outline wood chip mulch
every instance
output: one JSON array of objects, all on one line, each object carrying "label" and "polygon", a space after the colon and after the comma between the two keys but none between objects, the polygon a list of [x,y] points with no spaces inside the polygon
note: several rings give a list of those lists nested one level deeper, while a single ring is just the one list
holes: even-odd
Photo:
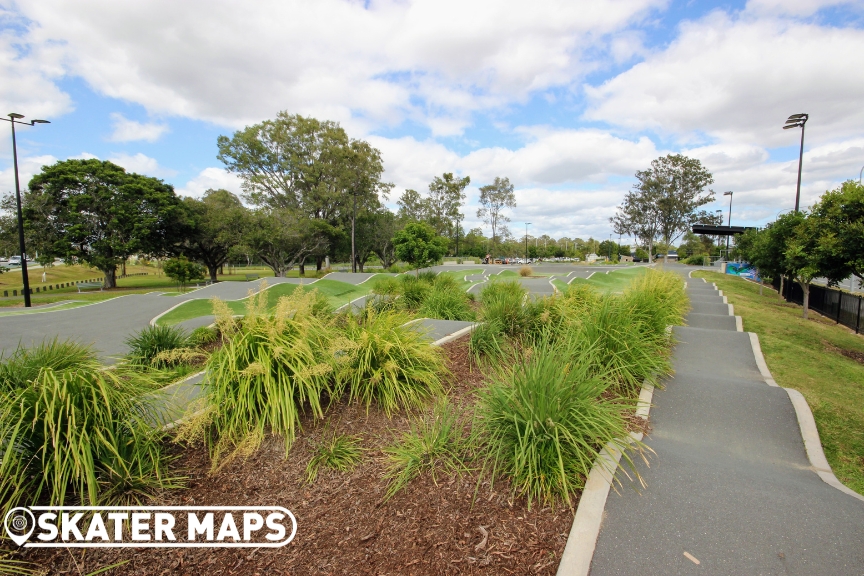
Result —
[{"label": "wood chip mulch", "polygon": [[[189,488],[166,495],[159,505],[279,505],[290,509],[298,520],[296,539],[282,549],[55,549],[34,551],[23,558],[48,568],[51,574],[84,574],[127,559],[127,563],[103,574],[132,575],[297,575],[350,574],[354,575],[523,574],[555,574],[572,523],[573,511],[560,503],[556,508],[527,507],[525,500],[513,497],[506,482],[478,484],[477,474],[432,479],[429,475],[421,475],[390,500],[384,501],[386,487],[381,448],[391,443],[397,434],[410,429],[410,419],[403,413],[388,419],[373,407],[367,412],[363,406],[339,404],[330,408],[328,433],[359,435],[366,452],[362,463],[351,472],[343,473],[322,469],[314,483],[306,483],[305,470],[315,444],[325,432],[325,423],[306,421],[286,460],[283,443],[272,437],[248,460],[234,462],[211,476],[206,451],[200,448],[181,450],[180,466],[190,477]],[[466,337],[443,346],[450,367],[451,402],[468,408],[484,376],[469,360]]]}]

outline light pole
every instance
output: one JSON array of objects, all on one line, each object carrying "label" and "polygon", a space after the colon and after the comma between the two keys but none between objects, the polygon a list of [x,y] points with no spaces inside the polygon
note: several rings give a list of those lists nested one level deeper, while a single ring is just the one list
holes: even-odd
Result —
[{"label": "light pole", "polygon": [[[733,191],[727,191],[722,194],[725,196],[729,195],[730,199],[729,210],[727,227],[731,228],[731,209],[732,205]],[[727,233],[726,250],[726,254],[727,260],[729,255],[729,240],[730,236]],[[797,200],[796,202],[796,211],[797,209]]]},{"label": "light pole", "polygon": [[[718,209],[714,211],[716,215],[717,213],[719,220],[721,226],[722,224],[722,209]],[[720,237],[718,234],[715,238],[718,248],[718,254],[720,250],[720,248],[719,250],[720,242]]]},{"label": "light pole", "polygon": [[18,226],[19,244],[24,294],[24,301],[25,307],[31,307],[29,280],[26,261],[26,257],[21,199],[17,158],[17,152],[16,135],[14,125],[18,124],[32,126],[36,124],[51,123],[47,120],[35,119],[29,123],[18,121],[25,117],[17,113],[8,113],[9,119],[0,117],[0,119],[10,122],[12,129],[13,157],[15,185],[15,190],[17,214]]},{"label": "light pole", "polygon": [[859,170],[859,185],[861,184],[862,180],[862,175],[864,175],[864,168],[863,166],[860,172]]},{"label": "light pole", "polygon": [[787,129],[801,127],[801,139],[799,157],[799,163],[797,187],[796,193],[795,210],[797,213],[799,209],[803,154],[803,148],[805,125],[810,115],[801,113],[803,114],[794,114],[789,117],[784,125],[783,130]]},{"label": "light pole", "polygon": [[525,239],[525,264],[528,264],[528,227],[531,223],[526,222],[525,225],[526,230]]}]

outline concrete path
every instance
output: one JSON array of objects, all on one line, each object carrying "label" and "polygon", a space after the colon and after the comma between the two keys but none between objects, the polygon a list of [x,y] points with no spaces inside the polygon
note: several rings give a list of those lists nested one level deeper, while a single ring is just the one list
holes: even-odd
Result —
[{"label": "concrete path", "polygon": [[674,328],[678,343],[674,351],[675,376],[654,393],[651,417],[653,431],[645,441],[656,453],[648,466],[637,466],[648,486],[637,492],[625,478],[623,490],[609,494],[591,568],[592,576],[612,574],[823,575],[864,574],[864,502],[827,484],[815,472],[807,456],[794,407],[785,389],[768,385],[758,365],[749,334],[735,330],[734,320],[717,289],[701,280],[689,280],[687,291],[695,303],[684,327]]}]

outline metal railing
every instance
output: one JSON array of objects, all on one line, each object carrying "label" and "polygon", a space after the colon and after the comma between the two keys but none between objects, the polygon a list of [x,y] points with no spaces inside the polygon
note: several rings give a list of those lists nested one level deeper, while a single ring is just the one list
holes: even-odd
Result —
[{"label": "metal railing", "polygon": [[[832,288],[810,284],[809,309],[814,310],[859,333],[864,326],[862,319],[862,313],[864,313],[864,297],[855,295]],[[796,282],[788,280],[784,282],[782,295],[786,301],[803,305],[803,289]],[[780,281],[778,277],[772,284],[779,292],[780,286]]]}]

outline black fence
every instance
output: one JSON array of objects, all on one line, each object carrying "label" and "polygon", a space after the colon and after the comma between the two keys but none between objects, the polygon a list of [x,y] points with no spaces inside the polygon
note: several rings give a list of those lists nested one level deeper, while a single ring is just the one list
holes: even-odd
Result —
[{"label": "black fence", "polygon": [[[836,289],[810,284],[809,308],[818,312],[829,318],[833,319],[838,323],[848,327],[859,333],[864,326],[862,319],[862,313],[864,313],[864,297],[853,295]],[[786,301],[803,305],[803,290],[796,282],[786,280],[784,285],[782,294]],[[777,278],[772,285],[779,291],[781,282]]]}]

